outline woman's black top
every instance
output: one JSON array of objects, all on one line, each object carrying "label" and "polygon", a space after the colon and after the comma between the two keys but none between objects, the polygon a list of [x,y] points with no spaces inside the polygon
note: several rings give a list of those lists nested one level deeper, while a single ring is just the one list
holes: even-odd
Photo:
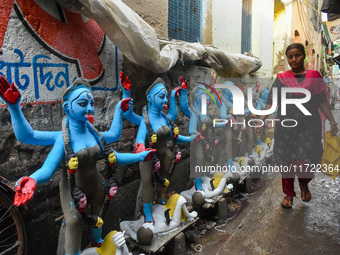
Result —
[{"label": "woman's black top", "polygon": [[[267,99],[267,104],[272,104],[272,91],[273,87],[278,88],[278,105],[279,105],[276,119],[281,120],[276,122],[275,126],[274,141],[274,159],[277,164],[286,164],[298,159],[303,160],[308,163],[313,164],[319,164],[323,152],[323,148],[321,140],[321,132],[322,126],[318,108],[320,104],[328,101],[324,90],[317,95],[311,96],[310,100],[302,105],[313,115],[305,116],[304,114],[298,107],[292,104],[288,104],[286,107],[286,114],[284,117],[281,113],[281,88],[286,86],[277,78],[276,78]],[[305,79],[305,75],[296,75],[299,85]],[[287,93],[287,98],[298,98],[301,97],[293,93]],[[288,121],[288,119],[294,119],[298,124],[294,127],[286,127],[282,126],[281,121],[284,125],[293,126],[297,123],[292,121]]]}]

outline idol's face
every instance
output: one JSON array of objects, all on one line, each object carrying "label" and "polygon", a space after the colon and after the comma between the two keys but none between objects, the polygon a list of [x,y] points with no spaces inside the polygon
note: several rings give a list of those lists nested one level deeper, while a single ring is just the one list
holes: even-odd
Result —
[{"label": "idol's face", "polygon": [[75,120],[85,122],[88,120],[87,115],[93,115],[94,111],[94,99],[92,94],[90,90],[82,88],[76,90],[72,92],[71,93],[67,102],[68,106],[65,110],[68,117]]},{"label": "idol's face", "polygon": [[153,88],[151,90],[149,96],[149,104],[151,101],[151,105],[155,107],[159,110],[165,109],[167,107],[168,101],[167,99],[168,93],[164,85],[165,84],[158,84]]}]

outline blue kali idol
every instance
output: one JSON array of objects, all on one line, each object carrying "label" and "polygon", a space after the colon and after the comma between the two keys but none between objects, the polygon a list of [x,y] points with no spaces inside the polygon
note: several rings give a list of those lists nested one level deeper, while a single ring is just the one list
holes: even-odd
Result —
[{"label": "blue kali idol", "polygon": [[[180,83],[181,87],[177,87],[171,91],[169,107],[168,105],[168,92],[162,79],[158,78],[154,82],[146,91],[147,103],[143,110],[143,117],[131,112],[127,112],[123,114],[130,122],[139,125],[135,146],[135,152],[143,151],[147,145],[157,150],[153,157],[152,161],[140,162],[140,169],[142,185],[142,190],[143,210],[145,218],[145,223],[153,224],[154,220],[152,213],[152,205],[155,199],[153,192],[154,188],[152,183],[153,175],[157,181],[158,191],[156,197],[156,202],[164,204],[163,196],[165,193],[176,164],[181,159],[181,153],[177,144],[190,142],[191,137],[179,135],[179,129],[173,121],[177,118],[177,108],[176,97],[181,96],[179,100],[181,110],[188,115],[189,111],[186,93],[187,83],[180,79]],[[123,91],[123,98],[129,97],[130,93],[131,83],[125,75],[121,73],[121,83]],[[168,147],[167,143],[169,139],[173,141],[173,147]],[[146,233],[140,233],[140,236],[151,234],[150,231],[146,230]],[[168,110],[167,114],[163,113],[162,110]]]},{"label": "blue kali idol", "polygon": [[[101,236],[103,222],[101,218],[105,200],[112,199],[117,191],[117,186],[112,176],[113,166],[130,164],[152,158],[154,150],[146,150],[139,153],[119,153],[111,149],[107,144],[118,140],[122,131],[122,117],[124,112],[132,111],[132,102],[130,98],[120,101],[117,105],[110,129],[106,132],[100,132],[92,125],[94,110],[94,99],[88,82],[83,78],[78,78],[63,94],[63,108],[66,115],[62,124],[62,131],[34,131],[20,110],[20,94],[14,85],[10,85],[4,77],[0,76],[0,95],[7,104],[11,113],[13,129],[18,140],[24,143],[34,145],[52,145],[53,147],[41,168],[29,176],[22,177],[16,184],[16,192],[14,204],[18,206],[26,204],[32,197],[37,184],[48,182],[64,159],[66,167],[62,170],[62,175],[60,183],[60,200],[66,225],[65,242],[65,254],[79,254],[82,236],[83,223],[91,225],[92,240],[95,245],[99,245],[102,241]],[[96,170],[96,161],[104,156],[107,167],[107,180]],[[85,207],[90,207],[90,215],[85,214]]]}]

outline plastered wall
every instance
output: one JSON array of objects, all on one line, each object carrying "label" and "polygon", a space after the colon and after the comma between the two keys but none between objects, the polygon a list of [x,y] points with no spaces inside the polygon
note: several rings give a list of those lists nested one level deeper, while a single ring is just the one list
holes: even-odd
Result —
[{"label": "plastered wall", "polygon": [[168,37],[168,0],[156,0],[158,1],[150,0],[123,0],[123,2],[136,12],[140,16],[150,25],[154,28],[157,34],[163,36]]},{"label": "plastered wall", "polygon": [[214,0],[212,4],[212,20],[213,18],[212,27],[212,31],[213,37],[212,42],[214,46],[229,53],[241,53],[241,41],[242,7],[242,1],[227,0],[223,1],[219,0]]}]

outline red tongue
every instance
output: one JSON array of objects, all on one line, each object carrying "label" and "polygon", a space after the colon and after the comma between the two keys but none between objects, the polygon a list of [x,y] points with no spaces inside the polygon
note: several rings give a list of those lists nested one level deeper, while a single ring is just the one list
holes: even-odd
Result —
[{"label": "red tongue", "polygon": [[168,110],[168,106],[165,104],[163,104],[164,108],[167,110]]},{"label": "red tongue", "polygon": [[89,114],[86,114],[88,120],[92,125],[94,122],[94,120],[93,115]]}]

